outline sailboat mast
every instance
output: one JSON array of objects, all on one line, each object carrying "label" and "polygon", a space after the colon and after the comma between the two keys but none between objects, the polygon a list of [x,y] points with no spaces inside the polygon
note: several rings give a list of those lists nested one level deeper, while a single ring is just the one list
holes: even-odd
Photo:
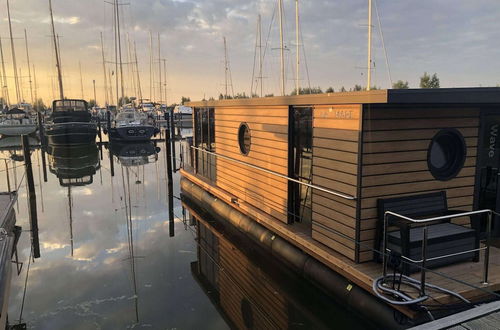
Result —
[{"label": "sailboat mast", "polygon": [[39,111],[37,101],[38,103],[37,87],[38,89],[36,77],[35,65],[33,63],[33,71],[34,89],[34,98],[35,102],[33,104],[34,109],[38,111]]},{"label": "sailboat mast", "polygon": [[371,53],[372,31],[372,0],[368,0],[368,46],[367,67],[367,86],[366,90],[370,90],[371,88],[371,70],[372,66]]},{"label": "sailboat mast", "polygon": [[224,99],[226,99],[228,95],[228,68],[227,49],[226,38],[224,35],[223,39],[224,47],[224,62],[225,78],[225,82],[224,87],[225,85],[225,90]]},{"label": "sailboat mast", "polygon": [[52,6],[52,2],[53,1],[49,0],[49,5],[51,21],[52,33],[55,50],[56,63],[58,78],[59,87],[60,99],[64,99],[64,94],[62,76],[60,59],[59,55],[58,42],[56,38]]},{"label": "sailboat mast", "polygon": [[118,47],[116,21],[116,12],[117,4],[116,0],[114,0],[113,3],[113,21],[114,45],[114,49],[115,57],[114,55],[115,63],[115,69],[114,73],[115,77],[116,93],[116,103],[117,109],[119,106],[119,88],[118,67]]},{"label": "sailboat mast", "polygon": [[263,84],[262,86],[263,78],[263,67],[262,48],[262,29],[261,14],[259,14],[258,17],[258,27],[259,53],[259,70],[260,90],[260,97],[264,96],[263,95]]},{"label": "sailboat mast", "polygon": [[283,22],[283,4],[282,0],[279,0],[279,18],[280,40],[280,66],[281,70],[280,74],[281,80],[281,95],[284,96],[285,94],[285,72],[284,66],[285,68],[284,57],[284,43]]},{"label": "sailboat mast", "polygon": [[296,8],[296,59],[296,94],[299,95],[300,93],[299,71],[300,65],[299,41],[299,1],[295,0]]},{"label": "sailboat mast", "polygon": [[132,90],[134,94],[134,96],[138,96],[138,94],[136,86],[136,77],[134,71],[133,59],[131,42],[130,41],[129,33],[127,33],[127,57],[128,69],[129,79],[132,78]]},{"label": "sailboat mast", "polygon": [[107,106],[109,104],[107,84],[107,79],[106,66],[104,50],[103,41],[103,35],[101,31],[100,33],[101,48],[102,58],[103,69],[104,79],[104,86],[105,104]]},{"label": "sailboat mast", "polygon": [[151,29],[149,32],[150,38],[149,42],[150,58],[150,100],[152,103],[153,99],[153,76],[153,42]]},{"label": "sailboat mast", "polygon": [[17,68],[15,51],[13,37],[11,20],[10,11],[9,0],[6,1],[7,7],[8,21],[10,38],[12,57],[13,70],[14,74],[15,86],[17,101],[19,104],[20,100],[20,94],[18,76]]},{"label": "sailboat mast", "polygon": [[81,67],[81,63],[79,60],[78,64],[79,62],[79,67],[80,79],[81,95],[81,99],[84,99],[83,82],[82,71]]},{"label": "sailboat mast", "polygon": [[108,75],[109,79],[109,83],[110,89],[109,87],[110,99],[110,103],[114,98],[113,94],[112,81],[112,76],[111,69],[109,69]]},{"label": "sailboat mast", "polygon": [[164,73],[164,86],[165,88],[164,93],[165,101],[165,105],[168,105],[167,94],[167,72],[166,59],[163,59]]},{"label": "sailboat mast", "polygon": [[122,101],[123,103],[124,97],[124,83],[123,74],[122,53],[121,45],[120,26],[120,21],[118,4],[118,0],[115,0],[116,6],[116,13],[117,33],[118,45],[119,61],[120,75],[120,79],[121,89],[120,89]]},{"label": "sailboat mast", "polygon": [[139,69],[138,64],[137,54],[136,47],[136,43],[134,39],[134,54],[136,70],[137,78],[137,82],[138,94],[140,102],[142,102],[142,91],[140,81]]},{"label": "sailboat mast", "polygon": [[27,33],[26,29],[24,29],[25,39],[26,54],[27,58],[28,70],[29,84],[30,90],[31,102],[32,106],[34,104],[33,93],[32,79],[31,72],[31,68],[29,54],[28,46]]},{"label": "sailboat mast", "polygon": [[7,77],[5,68],[5,64],[3,50],[1,39],[0,37],[0,58],[2,66],[3,83],[1,87],[3,92],[3,94],[8,105],[9,104],[10,104],[9,92],[8,90]]},{"label": "sailboat mast", "polygon": [[158,54],[159,72],[159,103],[162,104],[162,77],[161,54],[161,50],[160,37],[160,33],[157,34],[158,40]]}]

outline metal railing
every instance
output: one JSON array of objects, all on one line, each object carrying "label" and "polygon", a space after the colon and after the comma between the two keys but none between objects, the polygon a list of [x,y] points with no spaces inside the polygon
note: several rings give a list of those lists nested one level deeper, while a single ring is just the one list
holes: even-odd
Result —
[{"label": "metal railing", "polygon": [[200,151],[214,156],[220,158],[234,162],[266,173],[285,179],[289,181],[293,182],[330,194],[349,200],[356,200],[357,198],[356,196],[352,196],[336,191],[331,190],[323,187],[307,183],[270,170],[235,159],[227,156],[212,152],[193,146],[191,146],[192,149]]},{"label": "metal railing", "polygon": [[[474,252],[485,251],[483,267],[483,284],[488,284],[489,259],[490,251],[492,216],[493,214],[500,215],[496,212],[488,209],[466,212],[465,212],[442,216],[435,217],[424,219],[414,219],[391,211],[387,211],[384,213],[383,236],[383,245],[382,249],[383,263],[383,278],[385,279],[387,275],[387,269],[388,263],[387,261],[388,255],[391,251],[388,247],[387,243],[388,225],[388,217],[393,216],[410,223],[419,224],[425,224],[422,228],[423,234],[421,250],[422,255],[420,260],[416,260],[412,259],[407,256],[401,256],[402,259],[415,264],[421,264],[420,294],[421,296],[425,295],[426,269],[427,262],[445,258]],[[427,258],[428,223],[466,216],[480,215],[481,214],[487,214],[487,231],[486,235],[485,246],[460,252],[452,253],[431,258]]]}]

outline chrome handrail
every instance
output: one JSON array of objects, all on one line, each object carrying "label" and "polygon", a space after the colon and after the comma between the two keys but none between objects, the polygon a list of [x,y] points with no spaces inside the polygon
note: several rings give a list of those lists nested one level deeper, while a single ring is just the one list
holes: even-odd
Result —
[{"label": "chrome handrail", "polygon": [[287,176],[264,168],[244,162],[227,156],[208,151],[198,147],[192,146],[190,148],[200,151],[213,155],[217,157],[232,161],[237,163],[243,165],[262,171],[266,173],[274,175],[278,177],[283,178],[289,181],[304,185],[313,189],[319,190],[329,194],[335,195],[335,196],[350,200],[356,200],[357,198],[356,196],[352,196],[335,191],[315,185],[304,182],[291,178]]},{"label": "chrome handrail", "polygon": [[[483,284],[488,284],[489,259],[491,234],[492,216],[493,214],[500,215],[500,214],[490,209],[482,209],[484,210],[471,211],[424,219],[416,219],[390,211],[386,211],[384,214],[383,239],[382,256],[383,254],[383,278],[385,279],[387,275],[387,254],[392,251],[387,248],[387,238],[388,216],[393,216],[408,222],[424,224],[423,228],[422,251],[422,260],[415,260],[405,256],[401,256],[402,259],[415,263],[421,263],[421,283],[420,294],[421,296],[425,295],[426,263],[430,261],[463,254],[473,252],[477,252],[485,250],[483,269]],[[481,214],[488,214],[486,242],[485,246],[474,249],[440,256],[431,258],[426,258],[428,233],[427,223],[432,222],[473,215],[478,215]]]}]

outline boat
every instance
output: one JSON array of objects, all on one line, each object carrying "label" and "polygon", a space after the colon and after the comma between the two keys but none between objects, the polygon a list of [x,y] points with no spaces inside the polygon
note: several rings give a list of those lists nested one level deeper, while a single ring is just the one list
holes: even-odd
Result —
[{"label": "boat", "polygon": [[85,100],[73,99],[53,100],[52,109],[52,113],[44,127],[44,133],[49,145],[68,145],[89,144],[95,141],[97,133],[97,124],[91,121],[91,114],[88,108],[88,104]]},{"label": "boat", "polygon": [[160,131],[157,128],[149,123],[149,120],[146,114],[138,111],[133,106],[125,106],[116,116],[113,122],[111,122],[107,130],[110,139],[114,141],[131,141],[135,142],[148,141]]},{"label": "boat", "polygon": [[[193,112],[194,139],[183,159],[181,191],[211,214],[228,218],[230,223],[287,263],[298,272],[335,291],[340,300],[386,328],[396,327],[395,316],[410,326],[492,299],[500,286],[500,249],[491,245],[491,237],[500,237],[500,224],[496,215],[500,210],[500,184],[497,180],[500,166],[500,144],[498,139],[500,88],[442,88],[434,89],[381,90],[227,100],[190,102]],[[387,294],[383,289],[395,282],[407,288]]]},{"label": "boat", "polygon": [[[0,314],[0,326],[7,328],[9,323],[8,321],[9,299],[11,288],[11,280],[13,272],[12,268],[17,262],[13,256],[17,256],[17,246],[22,230],[22,228],[16,225],[16,217],[14,207],[17,201],[17,192],[0,192],[0,222],[2,230],[0,233]],[[18,268],[18,276],[20,270]]]},{"label": "boat", "polygon": [[28,113],[18,108],[12,108],[5,113],[0,120],[0,134],[8,136],[13,136],[26,135],[34,133],[37,129],[37,124],[33,120]]}]

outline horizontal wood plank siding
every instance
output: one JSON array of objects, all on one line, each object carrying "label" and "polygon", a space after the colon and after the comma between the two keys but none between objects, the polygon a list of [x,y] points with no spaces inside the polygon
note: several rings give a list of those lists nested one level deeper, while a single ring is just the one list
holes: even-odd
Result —
[{"label": "horizontal wood plank siding", "polygon": [[[313,166],[312,170],[313,184],[338,192],[356,197],[358,188],[358,170],[361,105],[355,105],[329,106],[314,106],[313,115]],[[352,260],[355,260],[356,246],[355,242],[356,236],[356,201],[346,199],[313,189],[312,194],[312,237],[316,240],[339,252]]]},{"label": "horizontal wood plank siding", "polygon": [[[472,210],[473,201],[479,121],[479,108],[457,108],[459,107],[435,108],[422,106],[397,108],[381,106],[374,107],[366,106],[363,112],[363,143],[361,183],[359,236],[361,243],[358,252],[360,262],[371,260],[377,221],[377,199],[386,198],[446,190],[449,208],[453,209]],[[453,128],[459,130],[464,137],[467,147],[467,154],[465,165],[455,178],[447,181],[436,180],[428,170],[427,154],[430,143],[435,134],[444,128]],[[458,219],[454,222],[465,224],[468,219]]]},{"label": "horizontal wood plank siding", "polygon": [[[234,107],[216,107],[215,112],[215,137],[216,153],[284,175],[288,175],[288,106],[264,106]],[[287,222],[287,180],[254,168],[218,157],[217,162],[217,174],[216,185],[245,202],[269,214],[282,222]],[[250,129],[251,141],[250,152],[244,156],[240,151],[238,140],[238,129],[241,123],[246,123]]]}]

